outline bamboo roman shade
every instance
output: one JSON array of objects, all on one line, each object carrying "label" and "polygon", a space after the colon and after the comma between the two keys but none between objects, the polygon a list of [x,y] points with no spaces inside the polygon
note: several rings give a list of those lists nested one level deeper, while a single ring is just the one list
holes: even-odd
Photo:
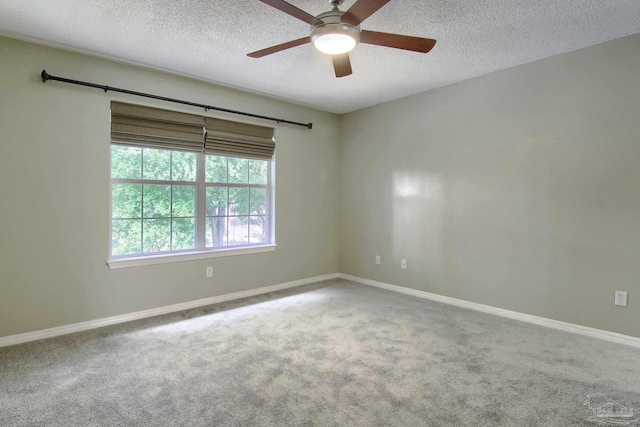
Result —
[{"label": "bamboo roman shade", "polygon": [[111,102],[111,109],[112,114],[111,123],[111,143],[190,151],[202,151],[202,147],[204,135],[204,118],[200,116],[148,107],[116,102]]},{"label": "bamboo roman shade", "polygon": [[206,117],[205,122],[206,131],[205,153],[227,156],[244,157],[265,160],[271,160],[275,151],[274,132],[273,128]]},{"label": "bamboo roman shade", "polygon": [[275,150],[274,129],[266,127],[159,109],[112,101],[111,106],[111,143],[117,144],[200,152],[217,155],[268,160],[272,159]]}]

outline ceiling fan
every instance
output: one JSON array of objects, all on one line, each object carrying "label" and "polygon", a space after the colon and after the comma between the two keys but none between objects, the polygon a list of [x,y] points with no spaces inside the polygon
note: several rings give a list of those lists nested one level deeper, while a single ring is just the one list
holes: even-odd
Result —
[{"label": "ceiling fan", "polygon": [[345,12],[338,9],[345,0],[330,0],[333,10],[322,13],[315,17],[283,0],[260,0],[260,1],[311,25],[310,36],[298,39],[247,54],[252,58],[259,58],[311,42],[320,51],[332,56],[333,63],[336,77],[344,77],[352,74],[352,70],[348,52],[352,50],[359,42],[369,44],[394,48],[423,53],[429,52],[434,46],[436,41],[432,39],[370,31],[361,29],[360,24],[391,0],[358,0]]}]

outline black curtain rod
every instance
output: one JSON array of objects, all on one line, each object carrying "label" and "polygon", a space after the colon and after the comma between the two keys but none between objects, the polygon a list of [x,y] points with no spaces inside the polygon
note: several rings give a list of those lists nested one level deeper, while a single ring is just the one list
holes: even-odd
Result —
[{"label": "black curtain rod", "polygon": [[144,97],[202,108],[206,110],[214,110],[239,115],[273,121],[280,123],[285,123],[293,125],[300,126],[312,129],[313,123],[303,123],[254,114],[197,103],[150,94],[102,85],[53,76],[42,70],[41,77],[43,82],[50,80],[63,82],[78,85],[102,89],[106,92],[109,91],[117,92]]}]

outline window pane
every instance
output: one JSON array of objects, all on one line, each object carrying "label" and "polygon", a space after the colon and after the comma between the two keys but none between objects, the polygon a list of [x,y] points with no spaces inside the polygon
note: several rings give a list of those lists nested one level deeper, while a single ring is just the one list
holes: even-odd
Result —
[{"label": "window pane", "polygon": [[112,220],[112,255],[116,256],[120,255],[137,254],[141,253],[141,220]]},{"label": "window pane", "polygon": [[143,151],[143,179],[148,180],[170,180],[170,166],[171,152],[167,150],[161,150],[145,148]]},{"label": "window pane", "polygon": [[267,229],[267,217],[263,216],[251,216],[249,222],[249,243],[255,244],[258,243],[267,243],[267,237],[266,233]]},{"label": "window pane", "polygon": [[143,214],[145,218],[171,217],[171,186],[167,185],[144,185],[143,193],[144,197],[143,204]]},{"label": "window pane", "polygon": [[112,145],[111,148],[111,178],[128,179],[141,179],[141,148]]},{"label": "window pane", "polygon": [[180,250],[195,249],[195,219],[191,218],[186,218],[182,219],[172,219],[172,250]]},{"label": "window pane", "polygon": [[267,165],[267,161],[257,160],[249,160],[249,183],[254,184],[267,185],[267,172],[268,170]]},{"label": "window pane", "polygon": [[143,221],[143,252],[146,253],[170,251],[171,220],[167,219],[149,219]]},{"label": "window pane", "polygon": [[229,188],[229,215],[249,215],[249,188]]},{"label": "window pane", "polygon": [[206,222],[206,245],[208,248],[215,247],[222,247],[227,245],[227,217],[207,217]]},{"label": "window pane", "polygon": [[227,157],[208,155],[207,154],[206,159],[205,176],[206,182],[221,183],[227,183]]},{"label": "window pane", "polygon": [[230,183],[237,183],[244,184],[248,183],[248,159],[242,159],[229,157],[228,160],[228,178]]},{"label": "window pane", "polygon": [[266,215],[266,209],[267,193],[266,189],[260,188],[251,188],[250,191],[250,207],[249,207],[251,215]]},{"label": "window pane", "polygon": [[142,186],[139,184],[113,184],[112,189],[112,218],[141,218],[142,202]]},{"label": "window pane", "polygon": [[227,215],[227,193],[228,189],[225,187],[207,187],[206,192],[206,216],[222,216]]},{"label": "window pane", "polygon": [[[197,208],[200,203],[205,204],[204,229],[205,247],[209,249],[248,245],[263,244],[269,241],[271,218],[267,209],[269,202],[269,161],[255,160],[151,148],[142,148],[111,145],[111,175],[114,180],[136,180],[123,182],[112,182],[112,256],[151,254],[199,249],[196,243],[200,240]],[[204,200],[200,200],[199,185],[205,185]],[[204,173],[205,183],[199,182],[200,173]],[[205,172],[199,170],[204,158]]]},{"label": "window pane", "polygon": [[244,216],[238,217],[229,217],[228,226],[229,224],[228,237],[228,246],[247,244],[248,242],[248,226],[249,224],[248,217]]},{"label": "window pane", "polygon": [[172,217],[195,217],[195,187],[190,186],[174,185],[172,189],[173,193],[172,204]]},{"label": "window pane", "polygon": [[171,179],[174,181],[196,181],[197,153],[174,151],[172,153],[172,164]]}]

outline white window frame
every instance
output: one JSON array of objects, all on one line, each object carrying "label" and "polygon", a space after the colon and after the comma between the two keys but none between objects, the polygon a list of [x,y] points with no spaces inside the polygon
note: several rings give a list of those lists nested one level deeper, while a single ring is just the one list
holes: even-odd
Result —
[{"label": "white window frame", "polygon": [[[277,246],[275,238],[275,158],[267,162],[267,186],[254,184],[214,183],[207,183],[205,178],[206,170],[206,153],[197,153],[196,181],[181,182],[177,181],[130,179],[110,178],[109,193],[109,256],[107,264],[110,269],[114,269],[168,263],[191,261],[203,259],[276,251]],[[113,185],[122,183],[148,185],[186,185],[196,187],[196,218],[195,249],[143,254],[120,255],[112,256]],[[266,208],[268,223],[266,237],[267,243],[239,245],[211,248],[206,248],[206,188],[215,186],[233,188],[266,188]],[[109,174],[111,175],[111,148],[110,150]]]}]

